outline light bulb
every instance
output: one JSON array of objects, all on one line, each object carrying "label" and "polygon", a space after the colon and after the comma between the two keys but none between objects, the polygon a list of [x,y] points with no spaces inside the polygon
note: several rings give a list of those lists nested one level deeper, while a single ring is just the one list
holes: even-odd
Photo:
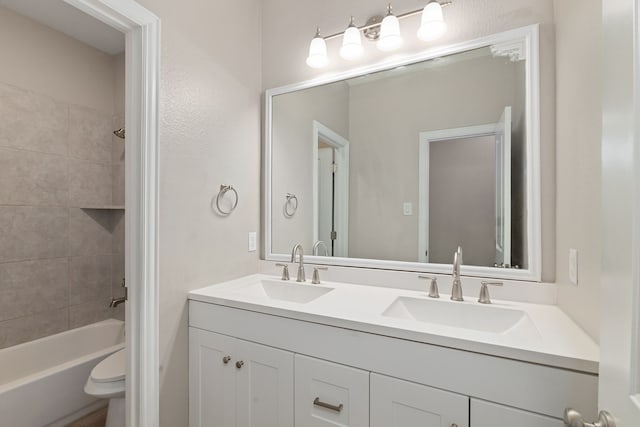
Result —
[{"label": "light bulb", "polygon": [[312,68],[322,68],[328,64],[327,50],[325,40],[320,35],[319,29],[317,29],[316,35],[312,40],[309,47],[309,54],[306,60],[307,65]]},{"label": "light bulb", "polygon": [[403,42],[400,31],[398,18],[393,15],[391,11],[391,4],[388,7],[388,13],[381,23],[379,40],[376,45],[381,51],[391,51],[400,47]]},{"label": "light bulb", "polygon": [[417,37],[421,40],[426,41],[431,41],[436,39],[443,35],[447,27],[445,21],[444,23],[442,8],[438,1],[432,1],[427,4],[423,10],[421,21],[421,25],[417,33]]},{"label": "light bulb", "polygon": [[363,51],[363,46],[362,46],[360,30],[354,25],[353,17],[351,17],[350,23],[348,27],[345,31],[343,37],[343,42],[339,52],[341,57],[347,60],[354,60],[358,58],[362,55]]}]

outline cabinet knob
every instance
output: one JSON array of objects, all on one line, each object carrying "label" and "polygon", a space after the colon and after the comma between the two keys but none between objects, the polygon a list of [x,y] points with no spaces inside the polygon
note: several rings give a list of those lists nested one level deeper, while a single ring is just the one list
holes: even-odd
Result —
[{"label": "cabinet knob", "polygon": [[454,423],[453,424],[452,423],[450,427],[458,427],[458,425]]},{"label": "cabinet knob", "polygon": [[224,364],[228,364],[231,359],[231,357],[229,356],[224,356],[222,360]]},{"label": "cabinet knob", "polygon": [[244,364],[244,362],[242,361],[237,361],[235,365],[236,367],[236,368],[240,369]]}]

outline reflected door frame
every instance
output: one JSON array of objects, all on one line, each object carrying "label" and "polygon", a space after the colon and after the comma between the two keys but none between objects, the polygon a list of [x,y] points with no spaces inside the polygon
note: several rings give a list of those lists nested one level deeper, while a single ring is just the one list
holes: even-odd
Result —
[{"label": "reflected door frame", "polygon": [[[334,229],[339,237],[334,248],[334,256],[343,257],[348,257],[349,185],[349,141],[328,127],[319,122],[314,120],[313,125],[312,148],[313,170],[313,239],[314,245],[319,239],[319,217],[318,213],[319,199],[318,158],[319,154],[318,141],[321,136],[327,144],[335,148],[335,161],[336,165],[334,205],[335,225]],[[329,248],[330,242],[325,242]]]},{"label": "reflected door frame", "polygon": [[419,133],[419,197],[418,220],[418,262],[429,263],[429,258],[428,250],[429,246],[429,169],[430,143],[433,142],[451,140],[463,138],[489,136],[496,134],[496,122],[491,124],[454,128],[432,131],[423,131]]}]

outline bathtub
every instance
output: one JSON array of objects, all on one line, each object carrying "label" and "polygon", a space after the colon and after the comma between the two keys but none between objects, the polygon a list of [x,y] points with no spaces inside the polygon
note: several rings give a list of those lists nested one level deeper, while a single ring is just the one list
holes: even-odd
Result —
[{"label": "bathtub", "polygon": [[107,403],[84,394],[84,385],[93,367],[108,355],[124,347],[124,322],[118,320],[110,319],[79,328],[0,350],[0,426],[15,427],[35,427],[64,425]]}]

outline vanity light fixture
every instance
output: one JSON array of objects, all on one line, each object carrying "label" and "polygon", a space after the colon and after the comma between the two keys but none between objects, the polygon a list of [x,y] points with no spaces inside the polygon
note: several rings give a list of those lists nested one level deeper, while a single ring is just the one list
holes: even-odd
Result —
[{"label": "vanity light fixture", "polygon": [[307,65],[312,68],[321,68],[327,65],[328,61],[326,43],[324,38],[320,34],[320,30],[318,26],[315,35],[311,42],[309,49],[309,54],[306,60]]},{"label": "vanity light fixture", "polygon": [[426,41],[431,41],[436,39],[443,35],[446,30],[446,24],[444,21],[442,9],[442,5],[436,1],[430,1],[423,10],[421,20],[421,25],[417,33],[417,37],[421,40]]},{"label": "vanity light fixture", "polygon": [[379,50],[386,52],[396,50],[402,45],[403,41],[400,32],[399,20],[392,12],[392,7],[389,3],[387,10],[387,14],[381,24],[379,38],[376,45]]},{"label": "vanity light fixture", "polygon": [[372,16],[365,25],[357,28],[352,15],[349,25],[345,31],[327,36],[322,38],[318,27],[309,47],[309,54],[306,61],[307,65],[312,68],[321,68],[327,65],[329,61],[327,54],[326,40],[342,37],[342,45],[339,52],[341,57],[346,60],[355,60],[362,56],[364,50],[360,32],[363,32],[366,38],[375,42],[378,49],[385,52],[391,51],[400,47],[403,42],[400,32],[399,20],[405,18],[421,14],[421,24],[416,36],[422,41],[432,41],[443,35],[447,28],[443,15],[442,7],[452,4],[453,0],[430,0],[424,8],[415,10],[395,16],[392,12],[392,7],[389,3],[384,19],[380,16]]},{"label": "vanity light fixture", "polygon": [[363,49],[360,31],[354,24],[354,17],[351,16],[349,25],[345,31],[343,37],[342,47],[340,49],[340,55],[343,59],[350,60],[354,60],[362,56]]}]

